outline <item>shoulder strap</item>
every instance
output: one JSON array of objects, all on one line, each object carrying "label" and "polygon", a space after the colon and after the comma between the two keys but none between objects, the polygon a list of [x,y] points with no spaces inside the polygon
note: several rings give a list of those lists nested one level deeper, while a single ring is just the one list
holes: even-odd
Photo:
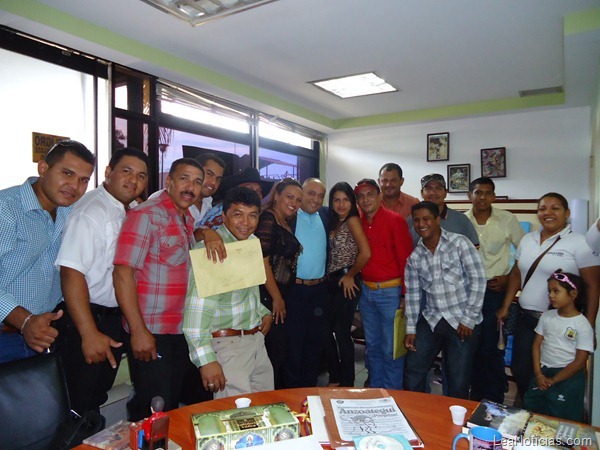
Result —
[{"label": "shoulder strap", "polygon": [[533,274],[539,264],[541,260],[547,253],[561,238],[561,236],[558,236],[556,240],[541,254],[538,257],[532,264],[529,269],[524,280],[523,284],[521,289],[524,289],[525,286]]}]

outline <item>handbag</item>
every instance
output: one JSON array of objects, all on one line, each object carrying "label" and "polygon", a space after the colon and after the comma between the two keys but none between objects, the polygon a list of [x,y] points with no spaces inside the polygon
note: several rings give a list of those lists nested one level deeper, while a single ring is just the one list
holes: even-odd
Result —
[{"label": "handbag", "polygon": [[105,417],[95,411],[90,410],[85,412],[81,415],[72,416],[66,421],[59,426],[55,434],[50,448],[60,450],[67,450],[82,444],[83,440],[91,436],[104,429],[106,422]]}]

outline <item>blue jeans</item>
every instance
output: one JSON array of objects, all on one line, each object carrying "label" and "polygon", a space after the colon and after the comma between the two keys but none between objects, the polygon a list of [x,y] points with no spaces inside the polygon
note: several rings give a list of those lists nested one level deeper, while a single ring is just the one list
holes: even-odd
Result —
[{"label": "blue jeans", "polygon": [[401,286],[374,290],[372,290],[363,284],[359,305],[362,323],[364,328],[369,367],[370,387],[379,388],[403,389],[404,356],[393,360],[394,327],[395,314],[400,305]]},{"label": "blue jeans", "polygon": [[0,363],[3,363],[26,358],[36,355],[38,354],[27,345],[22,335],[17,333],[0,333]]},{"label": "blue jeans", "polygon": [[458,337],[457,331],[448,324],[445,319],[441,319],[432,331],[426,320],[421,316],[418,321],[415,342],[416,351],[409,351],[407,356],[406,367],[405,385],[406,389],[412,391],[425,392],[427,376],[437,354],[442,350],[444,370],[447,376],[448,396],[467,399],[469,395],[470,376],[474,353],[477,346],[480,330],[479,325],[475,326],[471,337],[462,341]]}]

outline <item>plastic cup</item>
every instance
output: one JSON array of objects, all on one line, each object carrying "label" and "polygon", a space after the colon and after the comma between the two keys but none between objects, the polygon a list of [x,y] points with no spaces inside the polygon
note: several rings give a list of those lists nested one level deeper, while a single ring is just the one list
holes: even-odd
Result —
[{"label": "plastic cup", "polygon": [[468,410],[464,407],[459,405],[453,405],[449,407],[452,416],[452,420],[453,424],[462,426],[464,424],[466,412]]},{"label": "plastic cup", "polygon": [[235,403],[237,408],[242,408],[249,407],[251,403],[251,399],[245,397],[241,397],[237,399],[236,398]]}]

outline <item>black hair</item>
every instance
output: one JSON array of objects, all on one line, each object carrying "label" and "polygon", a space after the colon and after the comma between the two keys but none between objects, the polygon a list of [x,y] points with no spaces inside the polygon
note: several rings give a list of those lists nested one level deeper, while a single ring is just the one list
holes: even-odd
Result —
[{"label": "black hair", "polygon": [[224,160],[218,156],[213,153],[204,153],[195,158],[198,163],[203,167],[205,166],[208,161],[213,161],[225,170],[226,168],[226,164]]},{"label": "black hair", "polygon": [[70,153],[88,163],[94,166],[96,161],[96,159],[94,155],[86,146],[79,142],[74,140],[61,140],[52,147],[46,154],[44,158],[45,162],[51,167],[55,164],[62,160],[62,159],[66,153]]},{"label": "black hair", "polygon": [[262,210],[267,210],[272,208],[274,204],[276,194],[280,195],[288,186],[294,186],[298,187],[302,190],[302,185],[295,179],[287,177],[281,180],[274,184],[274,185],[267,197],[265,197],[266,202],[264,204]]},{"label": "black hair", "polygon": [[113,154],[109,162],[109,166],[113,171],[118,163],[126,156],[130,156],[135,157],[139,159],[145,163],[147,168],[149,167],[149,160],[148,156],[142,151],[138,149],[131,147],[127,147],[116,150]]},{"label": "black hair", "polygon": [[347,182],[337,182],[331,189],[329,193],[329,229],[334,230],[336,226],[339,222],[337,215],[334,210],[333,205],[334,194],[339,191],[347,195],[350,201],[351,205],[350,211],[347,216],[344,220],[344,222],[349,218],[355,216],[359,216],[359,214],[356,201],[356,197],[352,188]]},{"label": "black hair", "polygon": [[493,191],[495,191],[495,184],[491,178],[487,177],[480,177],[470,182],[469,187],[469,192],[471,192],[472,193],[475,189],[476,185],[488,185],[492,186]]},{"label": "black hair", "polygon": [[226,213],[233,204],[241,204],[247,206],[256,206],[260,212],[261,203],[261,199],[257,192],[249,188],[237,186],[232,188],[228,190],[224,198],[223,203],[223,212]]},{"label": "black hair", "polygon": [[558,193],[554,192],[549,192],[540,197],[538,201],[538,207],[542,200],[547,197],[552,198],[559,200],[565,210],[568,210],[569,208],[568,202],[566,198],[562,195]]},{"label": "black hair", "polygon": [[438,206],[434,203],[429,201],[422,201],[412,206],[411,210],[411,214],[414,214],[414,212],[420,209],[427,209],[433,214],[434,218],[438,218],[440,214]]},{"label": "black hair", "polygon": [[559,274],[563,275],[569,279],[575,286],[577,291],[577,296],[575,297],[574,304],[577,310],[583,313],[585,312],[585,300],[586,296],[585,291],[585,284],[582,278],[578,275],[570,273],[564,272],[560,269],[558,269],[546,280],[549,282],[553,280],[557,281],[561,287],[567,290],[568,293],[574,290],[572,286],[568,282],[560,280],[554,277],[555,274]]},{"label": "black hair", "polygon": [[172,164],[168,174],[171,178],[172,177],[177,167],[181,165],[189,165],[199,169],[202,173],[204,177],[204,170],[203,168],[196,159],[190,158],[181,158],[176,160],[172,163]]},{"label": "black hair", "polygon": [[165,403],[164,399],[160,396],[156,396],[151,399],[151,407],[154,412],[162,412],[164,408],[165,404]]},{"label": "black hair", "polygon": [[382,171],[389,171],[396,170],[401,180],[403,177],[403,173],[402,169],[398,164],[390,162],[383,165],[380,169],[378,173],[378,176],[380,176]]}]

